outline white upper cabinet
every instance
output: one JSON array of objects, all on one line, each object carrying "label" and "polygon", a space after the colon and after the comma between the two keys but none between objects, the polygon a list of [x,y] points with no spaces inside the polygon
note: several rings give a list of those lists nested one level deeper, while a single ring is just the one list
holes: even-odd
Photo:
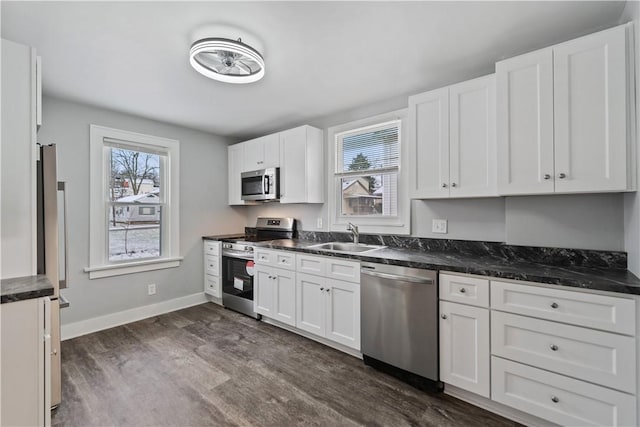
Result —
[{"label": "white upper cabinet", "polygon": [[449,197],[449,192],[448,184],[449,180],[449,88],[443,88],[409,97],[409,146],[410,198],[428,198]]},{"label": "white upper cabinet", "polygon": [[450,102],[450,146],[449,150],[450,164],[450,197],[461,197],[490,196],[497,194],[495,119],[495,75],[490,75],[451,86],[449,90]]},{"label": "white upper cabinet", "polygon": [[497,194],[495,166],[496,162],[495,133],[495,79],[493,74],[476,79],[410,97],[409,102],[409,124],[410,196],[419,199],[433,198],[493,196]]},{"label": "white upper cabinet", "polygon": [[280,203],[324,203],[323,181],[324,173],[323,134],[322,130],[308,126],[303,126],[284,131],[279,133],[280,149]]},{"label": "white upper cabinet", "polygon": [[228,146],[228,205],[242,205],[244,202],[241,197],[241,173],[243,169],[244,161],[244,144],[237,144]]},{"label": "white upper cabinet", "polygon": [[280,145],[279,134],[277,133],[244,142],[244,166],[242,172],[251,171],[280,166],[280,159],[279,155]]},{"label": "white upper cabinet", "polygon": [[617,27],[497,63],[497,116],[499,163],[499,190],[502,195],[520,194],[605,192],[635,190],[635,163],[632,144],[633,105],[627,98],[634,89],[627,44],[631,26],[626,25]]},{"label": "white upper cabinet", "polygon": [[500,194],[537,193],[548,193],[554,191],[553,130],[553,57],[551,49],[544,49],[496,63],[497,99],[498,183]]}]

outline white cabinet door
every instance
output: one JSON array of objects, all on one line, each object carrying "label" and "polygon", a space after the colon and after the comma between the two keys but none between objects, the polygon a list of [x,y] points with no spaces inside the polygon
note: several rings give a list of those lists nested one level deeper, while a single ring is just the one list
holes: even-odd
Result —
[{"label": "white cabinet door", "polygon": [[444,198],[449,197],[449,88],[444,88],[409,97],[409,144],[410,198]]},{"label": "white cabinet door", "polygon": [[554,144],[553,127],[553,48],[547,48],[496,63],[497,119],[498,179],[499,193],[503,195],[552,193],[554,189],[554,165],[553,148]]},{"label": "white cabinet door", "polygon": [[626,28],[621,26],[612,29],[587,36],[555,46],[553,50],[554,77],[555,155],[556,192],[588,192],[622,190],[627,188],[627,121],[626,99],[628,90],[626,68]]},{"label": "white cabinet door", "polygon": [[276,278],[275,281],[273,301],[274,302],[273,311],[273,318],[277,320],[292,326],[296,326],[296,294],[295,271],[280,269],[274,269],[273,272]]},{"label": "white cabinet door", "polygon": [[296,279],[296,297],[297,301],[296,320],[296,327],[320,336],[325,336],[326,327],[325,326],[325,303],[326,299],[325,290],[327,286],[325,278],[304,274],[297,274]]},{"label": "white cabinet door", "polygon": [[254,271],[254,311],[267,317],[273,318],[275,315],[275,303],[274,299],[275,295],[276,280],[274,279],[273,268],[262,266],[264,265],[256,264]]},{"label": "white cabinet door", "polygon": [[326,317],[327,321],[326,330],[326,338],[358,350],[360,349],[360,285],[341,281],[334,281],[328,280],[329,285],[325,290],[327,299],[326,310]]},{"label": "white cabinet door", "polygon": [[280,160],[279,155],[280,145],[279,134],[277,133],[250,140],[243,143],[245,148],[244,163],[244,171],[250,171],[273,167],[280,167]]},{"label": "white cabinet door", "polygon": [[449,184],[451,197],[466,197],[493,196],[497,195],[496,170],[495,106],[495,78],[493,74],[451,86],[449,90],[450,102],[450,146],[449,150],[450,162],[450,172]]},{"label": "white cabinet door", "polygon": [[445,383],[453,385],[488,398],[490,397],[489,310],[450,302],[440,301],[440,379]]},{"label": "white cabinet door", "polygon": [[244,159],[244,144],[236,144],[228,147],[228,205],[240,205],[245,203],[241,198],[241,173],[243,169]]},{"label": "white cabinet door", "polygon": [[303,126],[280,132],[280,203],[324,203],[324,158],[322,137],[323,132],[319,129],[308,126]]}]

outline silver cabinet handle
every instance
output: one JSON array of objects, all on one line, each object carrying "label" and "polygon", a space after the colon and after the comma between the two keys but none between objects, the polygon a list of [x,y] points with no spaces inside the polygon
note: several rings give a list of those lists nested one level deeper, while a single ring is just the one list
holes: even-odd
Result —
[{"label": "silver cabinet handle", "polygon": [[64,257],[64,278],[59,280],[59,289],[67,288],[68,284],[69,268],[69,247],[68,238],[67,203],[67,187],[65,181],[57,181],[57,190],[62,192],[63,196],[63,220],[64,228],[63,226]]},{"label": "silver cabinet handle", "polygon": [[554,309],[557,309],[558,308],[558,304],[554,302],[550,304],[550,307]]},{"label": "silver cabinet handle", "polygon": [[566,174],[564,173],[559,173],[558,177],[561,179],[562,179],[566,178]]},{"label": "silver cabinet handle", "polygon": [[465,292],[466,294],[466,289],[464,288],[460,288],[459,292],[464,294]]},{"label": "silver cabinet handle", "polygon": [[442,188],[446,188],[447,186],[447,184],[446,183],[442,183],[441,187],[442,185]]},{"label": "silver cabinet handle", "polygon": [[447,315],[445,314],[441,314],[441,318],[443,319],[447,319]]},{"label": "silver cabinet handle", "polygon": [[433,284],[433,280],[429,278],[423,278],[404,276],[392,274],[373,271],[367,270],[361,270],[361,274],[367,275],[380,278],[394,280],[404,282],[416,283],[421,284]]},{"label": "silver cabinet handle", "polygon": [[457,184],[454,182],[450,185],[455,188],[456,186],[457,188]]},{"label": "silver cabinet handle", "polygon": [[551,177],[551,175],[549,174],[544,174],[543,178],[546,180],[549,180]]},{"label": "silver cabinet handle", "polygon": [[550,349],[553,351],[557,351],[559,349],[557,345],[554,344],[550,346]]},{"label": "silver cabinet handle", "polygon": [[559,398],[555,396],[552,396],[551,399],[552,402],[557,403],[559,402]]}]

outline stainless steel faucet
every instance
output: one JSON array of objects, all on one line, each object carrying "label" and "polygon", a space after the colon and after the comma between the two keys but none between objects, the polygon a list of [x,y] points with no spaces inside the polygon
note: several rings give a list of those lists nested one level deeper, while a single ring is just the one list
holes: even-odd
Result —
[{"label": "stainless steel faucet", "polygon": [[353,236],[353,241],[355,245],[359,244],[359,233],[358,226],[354,224],[349,222],[346,230],[351,232]]}]

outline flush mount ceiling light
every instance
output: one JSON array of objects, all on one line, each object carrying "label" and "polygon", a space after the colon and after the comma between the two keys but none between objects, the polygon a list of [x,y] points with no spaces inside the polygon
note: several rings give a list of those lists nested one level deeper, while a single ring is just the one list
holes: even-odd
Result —
[{"label": "flush mount ceiling light", "polygon": [[190,50],[190,63],[195,70],[207,77],[227,83],[251,83],[259,80],[265,75],[265,64],[262,55],[254,48],[242,42],[240,38],[236,40],[225,38],[202,38],[193,43]]}]

